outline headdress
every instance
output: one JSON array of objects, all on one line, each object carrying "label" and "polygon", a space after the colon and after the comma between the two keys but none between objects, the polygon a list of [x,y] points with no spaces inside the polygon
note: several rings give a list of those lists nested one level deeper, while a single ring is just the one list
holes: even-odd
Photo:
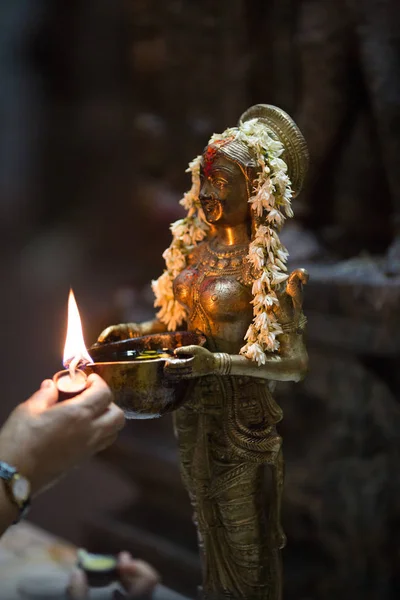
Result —
[{"label": "headdress", "polygon": [[[269,105],[254,105],[241,116],[237,127],[227,129],[221,134],[213,134],[207,146],[230,157],[235,157],[245,167],[257,167],[258,174],[250,191],[249,203],[255,225],[247,259],[253,265],[256,275],[252,284],[254,318],[247,331],[240,353],[260,364],[265,364],[266,353],[278,351],[279,347],[278,335],[282,333],[282,329],[272,309],[279,302],[277,294],[280,286],[288,277],[286,264],[288,253],[281,243],[278,234],[286,218],[293,216],[291,201],[301,190],[308,167],[308,152],[304,138],[294,122],[282,109]],[[201,154],[191,162],[187,171],[192,173],[192,186],[180,202],[187,211],[187,216],[171,225],[173,239],[170,246],[163,254],[166,264],[166,271],[152,285],[155,296],[155,306],[160,307],[157,317],[167,325],[169,330],[175,330],[186,318],[186,310],[174,298],[173,281],[186,266],[187,257],[194,247],[206,237],[209,227],[199,201]]]}]

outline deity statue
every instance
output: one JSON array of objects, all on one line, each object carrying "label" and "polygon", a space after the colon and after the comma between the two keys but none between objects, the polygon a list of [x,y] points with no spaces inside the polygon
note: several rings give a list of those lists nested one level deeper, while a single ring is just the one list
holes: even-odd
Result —
[{"label": "deity statue", "polygon": [[[174,414],[174,426],[179,445],[182,477],[193,505],[203,569],[202,599],[280,600],[282,592],[281,551],[286,542],[281,525],[281,501],[284,473],[281,438],[275,429],[283,414],[273,397],[275,381],[300,381],[306,373],[308,360],[303,338],[306,321],[302,311],[302,287],[308,278],[306,270],[298,269],[288,275],[286,264],[288,253],[281,243],[278,235],[285,218],[292,216],[291,198],[301,190],[308,164],[308,152],[303,136],[293,121],[284,111],[269,105],[255,105],[243,113],[238,125],[212,137],[203,153],[190,164],[192,187],[181,202],[188,215],[171,226],[173,241],[164,254],[167,269],[153,285],[155,303],[160,309],[155,320],[139,324],[129,323],[109,327],[98,337],[100,343],[179,329],[203,333],[207,345],[180,347],[164,367],[171,379],[191,378],[187,399]],[[271,491],[267,494],[265,471],[267,464],[271,470]]]}]

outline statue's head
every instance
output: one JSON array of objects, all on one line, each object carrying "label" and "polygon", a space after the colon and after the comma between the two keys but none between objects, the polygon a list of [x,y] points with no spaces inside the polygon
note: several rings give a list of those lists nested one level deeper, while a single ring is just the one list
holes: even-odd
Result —
[{"label": "statue's head", "polygon": [[[247,165],[250,160],[250,156],[245,146],[234,141],[224,141],[220,143],[216,142],[207,146],[202,156],[200,167],[200,182],[199,199],[206,221],[211,224],[218,224],[224,226],[234,226],[250,220],[250,211],[249,200],[255,174],[255,162],[251,170]],[[235,151],[236,145],[241,153],[241,160],[239,160]]]},{"label": "statue's head", "polygon": [[[279,191],[286,192],[288,201],[300,192],[308,166],[308,155],[304,138],[293,121],[284,111],[270,105],[257,105],[252,107],[243,114],[239,121],[238,127],[228,129],[222,134],[213,136],[202,154],[200,162],[200,187],[198,197],[207,222],[234,225],[252,216],[249,204],[251,198],[255,196],[265,180],[273,180],[275,189],[286,181],[286,189]],[[262,216],[260,208],[255,211],[258,217]],[[265,209],[264,213],[268,212],[269,204],[265,203]]]},{"label": "statue's head", "polygon": [[292,119],[281,109],[268,105],[254,105],[241,116],[238,126],[213,135],[203,153],[191,162],[188,169],[192,174],[192,187],[184,196],[181,203],[187,211],[187,216],[171,226],[173,241],[164,254],[167,269],[153,286],[156,296],[156,305],[161,307],[158,315],[172,330],[186,318],[184,310],[174,298],[172,284],[173,280],[186,265],[186,258],[196,244],[206,238],[211,226],[233,226],[248,222],[251,235],[247,260],[253,266],[254,280],[252,289],[253,295],[254,319],[248,330],[241,353],[260,364],[265,361],[265,353],[279,350],[278,337],[282,330],[274,315],[273,306],[277,303],[281,284],[287,279],[286,264],[288,253],[281,243],[278,234],[286,218],[293,216],[290,199],[300,193],[308,167],[308,152],[304,138]]}]

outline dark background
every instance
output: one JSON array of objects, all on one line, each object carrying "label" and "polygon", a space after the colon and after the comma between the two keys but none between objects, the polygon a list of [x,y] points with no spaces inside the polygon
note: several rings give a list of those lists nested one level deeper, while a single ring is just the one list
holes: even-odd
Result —
[{"label": "dark background", "polygon": [[[285,238],[294,266],[308,266],[311,276],[304,308],[309,317],[310,374],[304,384],[278,389],[286,417],[282,425],[288,464],[284,520],[289,542],[284,554],[287,598],[398,598],[400,495],[399,455],[400,245],[400,18],[397,0],[68,0],[5,0],[0,3],[0,222],[2,418],[61,366],[69,285],[75,290],[88,345],[108,323],[146,318],[153,313],[149,282],[163,270],[161,253],[169,243],[169,223],[181,215],[178,200],[190,184],[184,168],[202,149],[212,133],[233,125],[248,106],[260,102],[279,105],[294,117],[310,145],[311,167],[306,189],[294,204],[296,222],[286,228]],[[110,549],[123,546],[166,569],[166,583],[194,594],[196,563],[194,533],[189,521],[189,507],[179,482],[177,460],[169,420],[161,422],[129,423],[116,449],[77,471],[36,501],[30,518],[38,524],[81,545]],[[186,582],[179,581],[179,569],[189,574]]]}]

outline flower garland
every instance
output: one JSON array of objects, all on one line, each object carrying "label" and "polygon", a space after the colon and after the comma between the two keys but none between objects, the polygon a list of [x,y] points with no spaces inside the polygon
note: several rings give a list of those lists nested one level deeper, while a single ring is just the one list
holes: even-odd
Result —
[{"label": "flower garland", "polygon": [[[280,242],[278,234],[286,218],[294,216],[291,206],[292,191],[286,164],[280,157],[284,151],[283,144],[269,134],[265,126],[257,119],[252,119],[234,128],[229,128],[222,134],[214,134],[209,141],[209,146],[225,140],[234,139],[247,145],[257,159],[259,170],[258,178],[254,181],[253,194],[249,199],[256,227],[254,238],[250,244],[247,259],[253,266],[258,276],[253,282],[252,288],[253,320],[249,327],[245,336],[245,344],[239,352],[259,365],[265,364],[267,355],[280,349],[277,337],[282,333],[282,329],[273,311],[273,306],[279,304],[277,293],[281,283],[288,278],[286,265],[288,253],[285,247]],[[151,282],[155,296],[155,306],[160,307],[157,317],[167,325],[169,330],[174,330],[186,319],[186,310],[174,299],[173,288],[173,280],[186,266],[187,256],[194,246],[205,238],[209,228],[199,201],[201,156],[198,156],[189,166],[187,171],[192,173],[192,187],[180,202],[188,212],[187,217],[176,222],[171,225],[173,239],[171,245],[163,254],[167,268],[158,280]]]},{"label": "flower garland", "polygon": [[155,295],[155,306],[160,308],[157,314],[158,318],[167,325],[170,331],[175,330],[185,319],[187,315],[183,306],[175,300],[173,290],[173,281],[186,266],[188,255],[195,245],[202,241],[207,234],[209,227],[199,201],[200,183],[200,163],[203,156],[199,155],[190,163],[186,172],[192,172],[192,187],[179,202],[188,212],[186,217],[171,224],[172,240],[171,245],[162,253],[166,263],[166,270],[158,279],[152,282],[152,288]]}]

